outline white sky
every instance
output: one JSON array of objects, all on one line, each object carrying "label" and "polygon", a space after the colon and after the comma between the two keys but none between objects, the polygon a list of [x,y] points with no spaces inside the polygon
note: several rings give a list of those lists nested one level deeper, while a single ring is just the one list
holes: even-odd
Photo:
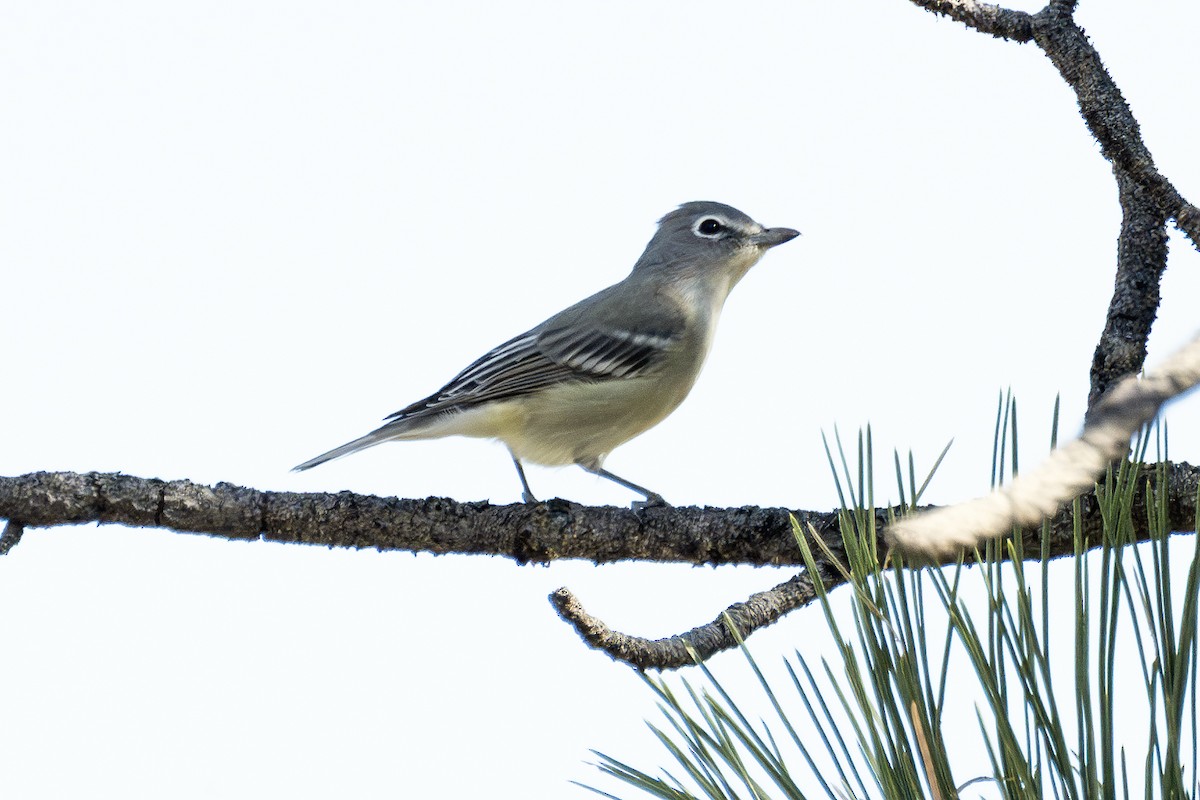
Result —
[{"label": "white sky", "polygon": [[[950,503],[986,489],[997,392],[1011,386],[1020,400],[1024,464],[1044,453],[1054,395],[1061,391],[1066,434],[1082,420],[1091,358],[1111,292],[1119,214],[1114,183],[1065,86],[1036,48],[994,41],[898,0],[849,3],[201,2],[0,3],[0,261],[3,277],[0,473],[100,470],[274,489],[517,501],[520,488],[503,447],[473,439],[389,445],[295,476],[289,467],[372,428],[383,416],[431,391],[485,350],[627,274],[661,215],[687,199],[717,199],[804,236],[770,254],[732,295],[704,376],[676,415],[610,457],[608,467],[682,505],[773,505],[830,510],[836,503],[819,433],[874,427],[881,499],[894,496],[890,451],[912,449],[925,468],[951,437],[956,443],[926,499]],[[496,559],[348,552],[89,526],[32,532],[0,566],[0,783],[9,797],[577,797],[567,780],[599,780],[584,761],[592,747],[647,768],[665,761],[642,724],[654,703],[630,672],[581,645],[544,599],[563,584],[618,630],[661,637],[709,620],[726,605],[787,578],[788,571],[650,565],[521,567]],[[1160,167],[1187,196],[1200,195],[1193,74],[1200,9],[1194,2],[1086,0],[1079,15],[1131,103]],[[1151,364],[1197,329],[1200,259],[1175,232]],[[529,469],[536,493],[627,505],[630,493],[575,470]],[[762,663],[811,644],[819,613],[798,612],[751,641]],[[1171,454],[1200,460],[1196,397],[1171,407]],[[736,657],[717,657],[714,667],[737,672]]]}]

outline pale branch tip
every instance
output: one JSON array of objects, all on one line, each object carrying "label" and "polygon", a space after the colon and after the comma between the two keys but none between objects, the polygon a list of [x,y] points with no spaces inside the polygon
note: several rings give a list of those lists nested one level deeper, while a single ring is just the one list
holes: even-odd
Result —
[{"label": "pale branch tip", "polygon": [[1033,471],[1020,474],[1008,485],[981,498],[911,516],[890,526],[885,533],[890,544],[905,554],[940,560],[1010,532],[1014,527],[1031,527],[1097,483],[1111,463],[1126,454],[1131,438],[1156,416],[1164,402],[1200,384],[1200,334],[1142,379],[1130,375],[1109,392],[1091,410],[1079,437],[1058,448]]}]

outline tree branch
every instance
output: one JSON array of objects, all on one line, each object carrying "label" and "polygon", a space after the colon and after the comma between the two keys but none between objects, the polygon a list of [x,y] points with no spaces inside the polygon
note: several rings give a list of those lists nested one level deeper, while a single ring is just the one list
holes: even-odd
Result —
[{"label": "tree branch", "polygon": [[37,473],[0,478],[0,517],[32,527],[89,523],[114,523],[137,527],[163,527],[182,533],[201,533],[221,538],[416,552],[492,555],[511,558],[519,563],[581,558],[599,563],[633,560],[703,564],[798,565],[802,560],[791,533],[790,514],[824,532],[836,531],[836,514],[772,508],[650,508],[639,512],[616,507],[588,507],[560,500],[532,504],[492,505],[486,502],[459,502],[446,498],[408,499],[374,497],[345,492],[335,494],[266,492],[225,483],[209,487],[185,480],[167,481],[110,473]]},{"label": "tree branch", "polygon": [[0,534],[0,556],[6,555],[15,545],[19,543],[24,533],[24,526],[19,522],[12,520],[8,520]]},{"label": "tree branch", "polygon": [[1116,173],[1123,216],[1119,238],[1116,277],[1104,329],[1096,348],[1090,373],[1088,408],[1093,409],[1104,394],[1123,377],[1136,374],[1142,369],[1147,355],[1147,343],[1160,301],[1160,283],[1167,264],[1168,244],[1165,218],[1145,188],[1124,171],[1117,169]]},{"label": "tree branch", "polygon": [[[259,540],[387,550],[500,555],[522,562],[580,558],[594,561],[645,560],[711,564],[799,565],[803,561],[792,534],[792,513],[805,530],[811,524],[836,558],[844,559],[836,512],[829,513],[766,509],[664,508],[638,512],[610,507],[592,508],[560,501],[526,505],[495,506],[436,498],[409,500],[351,494],[305,494],[264,492],[224,483],[211,486],[106,473],[33,473],[15,477],[0,477],[0,517],[10,520],[0,544],[0,553],[12,545],[9,535],[29,527],[97,522],[168,528],[183,533],[201,533],[233,540]],[[671,669],[693,663],[687,647],[706,657],[736,644],[719,615],[710,623],[674,637],[655,641],[615,632],[587,613],[570,592],[561,588],[550,599],[589,644],[639,668]],[[744,637],[813,600],[811,580],[804,573],[727,609]],[[1169,496],[1168,525],[1179,531],[1194,527],[1200,469],[1184,463],[1164,465]],[[1064,509],[1049,521],[1049,551],[1053,557],[1073,554],[1074,517]],[[1098,544],[1103,523],[1094,496],[1081,497],[1083,535]],[[826,586],[833,588],[843,580],[817,547],[815,554]],[[1026,553],[1040,553],[1040,532],[1026,533]],[[1134,510],[1137,537],[1147,538],[1146,513]],[[881,508],[876,515],[876,530],[884,531],[890,511]],[[1157,465],[1147,465],[1145,481],[1157,482]],[[887,542],[880,538],[878,552],[887,553]]]},{"label": "tree branch", "polygon": [[674,669],[694,664],[696,659],[705,660],[715,653],[735,647],[738,641],[724,620],[727,613],[742,637],[777,621],[791,611],[812,601],[817,596],[813,584],[807,573],[802,572],[787,581],[767,591],[756,593],[743,602],[733,604],[712,621],[681,634],[658,640],[653,640],[614,631],[599,619],[588,613],[570,590],[564,587],[552,593],[549,599],[558,612],[590,646],[638,669]]},{"label": "tree branch", "polygon": [[[803,572],[767,591],[752,595],[746,602],[734,604],[709,623],[671,637],[654,640],[614,631],[584,609],[579,600],[565,587],[552,592],[549,599],[559,613],[590,646],[638,669],[674,669],[694,664],[693,653],[702,660],[738,644],[723,620],[727,612],[743,638],[773,623],[787,613],[811,602],[816,596],[811,578]],[[1176,530],[1194,530],[1200,481],[1200,468],[1184,464],[1165,466],[1166,486],[1158,485],[1158,465],[1144,465],[1138,484],[1167,492],[1169,527]],[[1062,508],[1046,525],[1046,551],[1051,559],[1071,555],[1075,552],[1074,527],[1077,520],[1072,508]],[[1103,521],[1096,495],[1089,494],[1079,497],[1081,536],[1094,548],[1102,542]],[[1132,516],[1135,538],[1142,542],[1149,537],[1147,502],[1148,493],[1143,491],[1135,498]],[[827,591],[845,583],[844,573],[829,561],[819,547],[813,553]],[[1023,551],[1031,558],[1040,558],[1043,548],[1041,529],[1022,530]],[[819,533],[836,559],[845,564],[845,555],[840,534]],[[949,548],[930,553],[936,563],[953,563],[957,552]],[[875,550],[886,558],[888,543],[881,534]],[[884,531],[884,513],[877,512],[876,530]],[[933,510],[928,516],[957,508]],[[1007,550],[997,555],[1007,559]]]},{"label": "tree branch", "polygon": [[1034,39],[1075,94],[1081,115],[1104,155],[1118,173],[1124,173],[1145,188],[1164,216],[1175,218],[1186,210],[1187,205],[1171,184],[1158,171],[1141,135],[1140,126],[1118,87],[1104,66],[1098,52],[1075,21],[1070,7],[1051,4],[1034,16]]},{"label": "tree branch", "polygon": [[[181,533],[200,533],[219,538],[381,550],[502,556],[524,564],[581,558],[598,564],[632,560],[703,565],[801,566],[803,561],[792,532],[791,516],[805,529],[811,525],[835,553],[841,550],[837,513],[769,508],[652,508],[640,512],[614,507],[589,507],[563,501],[494,506],[486,502],[459,502],[446,498],[402,499],[353,494],[266,492],[226,483],[207,486],[184,480],[167,481],[110,473],[36,473],[0,478],[0,519],[9,519],[9,529],[93,523],[162,528]],[[1200,479],[1200,468],[1181,463],[1167,465],[1172,494],[1193,492]],[[1061,513],[1052,519],[1052,533],[1062,554],[1070,553],[1072,529],[1070,518]],[[1170,525],[1186,530],[1194,524],[1194,498],[1186,495],[1171,517]],[[888,510],[880,509],[876,526],[882,531],[888,522]],[[1099,532],[1099,518],[1083,520]]]},{"label": "tree branch", "polygon": [[1027,13],[1003,8],[992,4],[975,2],[974,0],[911,0],[915,4],[932,12],[949,17],[979,31],[996,37],[1023,43],[1033,39],[1033,17]]},{"label": "tree branch", "polygon": [[1033,39],[1075,93],[1082,118],[1115,172],[1123,214],[1115,287],[1103,331],[1095,351],[1090,376],[1089,409],[1118,379],[1141,371],[1146,357],[1146,345],[1159,303],[1159,288],[1167,257],[1165,225],[1172,219],[1200,250],[1200,212],[1158,171],[1131,109],[1081,27],[1074,21],[1075,0],[1054,0],[1034,15],[965,0],[912,0],[916,5],[946,15],[981,32],[1021,42]]}]

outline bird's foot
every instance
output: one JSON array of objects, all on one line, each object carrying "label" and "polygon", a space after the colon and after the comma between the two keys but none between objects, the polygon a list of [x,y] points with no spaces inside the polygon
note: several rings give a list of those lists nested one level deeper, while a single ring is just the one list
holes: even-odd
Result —
[{"label": "bird's foot", "polygon": [[645,500],[637,501],[633,502],[631,506],[632,509],[639,512],[650,508],[667,508],[671,505],[660,495],[656,493],[651,493],[647,495]]}]

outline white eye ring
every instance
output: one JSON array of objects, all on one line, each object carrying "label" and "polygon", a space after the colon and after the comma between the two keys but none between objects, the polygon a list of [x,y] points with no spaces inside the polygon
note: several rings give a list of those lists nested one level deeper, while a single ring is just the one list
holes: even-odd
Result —
[{"label": "white eye ring", "polygon": [[728,228],[728,222],[720,217],[710,216],[705,216],[696,222],[692,227],[692,231],[697,237],[712,239],[719,238]]}]

